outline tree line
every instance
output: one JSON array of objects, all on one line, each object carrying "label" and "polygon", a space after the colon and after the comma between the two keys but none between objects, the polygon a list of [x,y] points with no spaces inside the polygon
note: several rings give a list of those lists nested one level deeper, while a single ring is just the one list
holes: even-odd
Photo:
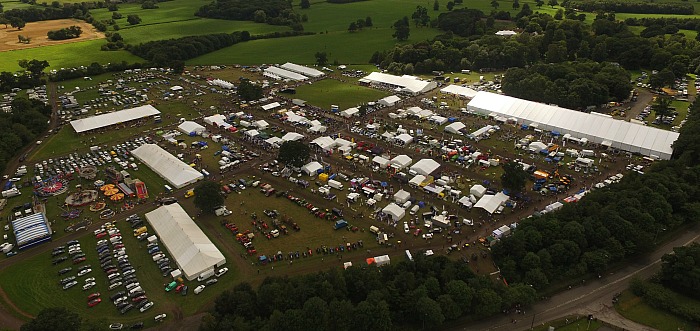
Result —
[{"label": "tree line", "polygon": [[285,0],[218,0],[210,3],[199,8],[195,14],[196,16],[221,19],[234,20],[252,21],[274,25],[289,25],[295,30],[300,31],[304,29],[301,25],[302,17],[293,11],[291,1]]},{"label": "tree line", "polygon": [[326,0],[327,2],[332,3],[340,4],[347,3],[357,2],[364,1],[368,1],[366,0]]},{"label": "tree line", "polygon": [[64,28],[57,30],[52,30],[47,32],[47,37],[52,40],[64,40],[68,39],[77,38],[82,34],[82,29],[78,26],[69,26],[71,27]]},{"label": "tree line", "polygon": [[628,97],[632,88],[630,81],[631,77],[627,71],[613,64],[587,61],[583,62],[569,62],[563,63],[537,64],[524,68],[509,68],[502,81],[502,89],[505,94],[516,97],[534,101],[558,105],[563,107],[575,109],[580,107],[600,105],[612,100],[621,101]]},{"label": "tree line", "polygon": [[[36,138],[48,128],[48,123],[51,113],[51,107],[38,100],[30,100],[24,97],[16,97],[11,103],[11,113],[0,112],[0,142],[0,169],[5,169],[8,162],[20,152],[23,147],[34,142]],[[6,73],[0,73],[0,79],[4,81]]]},{"label": "tree line", "polygon": [[485,276],[474,275],[466,263],[449,260],[446,256],[426,256],[416,252],[414,262],[395,262],[378,268],[374,266],[354,266],[344,270],[337,268],[308,275],[292,277],[269,277],[256,289],[244,282],[218,296],[211,316],[205,317],[201,330],[339,330],[370,330],[374,331],[404,329],[408,326],[424,325],[430,328],[437,327],[445,322],[464,317],[478,318],[493,315],[517,306],[526,306],[534,302],[536,293],[532,287],[514,283],[509,286]]},{"label": "tree line", "polygon": [[643,176],[630,172],[620,183],[590,192],[578,203],[567,205],[560,211],[526,219],[519,223],[518,230],[492,247],[494,259],[500,267],[501,273],[508,281],[528,283],[540,290],[552,282],[575,278],[588,273],[598,274],[604,271],[610,264],[648,252],[653,249],[657,241],[663,234],[695,221],[700,217],[700,180],[700,165],[697,161],[700,142],[697,129],[700,123],[700,104],[696,103],[690,108],[687,125],[681,128],[679,140],[674,144],[674,158],[669,161],[657,161]]},{"label": "tree line", "polygon": [[626,18],[624,21],[626,25],[631,26],[643,26],[647,27],[655,25],[658,25],[662,27],[671,26],[675,26],[679,29],[700,31],[700,19],[685,19],[673,17],[643,17],[641,18]]},{"label": "tree line", "polygon": [[668,14],[691,15],[695,12],[692,3],[682,2],[645,2],[629,1],[591,0],[593,1],[573,1],[569,2],[569,7],[588,12],[596,12],[600,11],[607,12],[629,13],[650,14]]}]

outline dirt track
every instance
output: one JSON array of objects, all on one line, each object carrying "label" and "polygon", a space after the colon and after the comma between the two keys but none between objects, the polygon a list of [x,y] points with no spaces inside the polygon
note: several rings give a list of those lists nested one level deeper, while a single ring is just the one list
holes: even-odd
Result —
[{"label": "dirt track", "polygon": [[[11,27],[4,28],[0,28],[0,52],[53,45],[70,43],[95,39],[104,38],[104,34],[98,31],[91,25],[82,20],[72,19],[63,19],[59,20],[53,20],[28,23],[21,31]],[[79,26],[82,30],[80,37],[66,40],[49,40],[47,36],[48,31],[56,30],[74,25]],[[29,44],[20,43],[18,37],[20,35],[27,37],[31,40]]]}]

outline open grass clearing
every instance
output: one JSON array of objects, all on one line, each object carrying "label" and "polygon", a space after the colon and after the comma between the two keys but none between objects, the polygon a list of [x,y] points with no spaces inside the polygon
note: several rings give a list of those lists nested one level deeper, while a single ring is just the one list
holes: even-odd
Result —
[{"label": "open grass clearing", "polygon": [[[158,23],[180,21],[198,18],[193,14],[202,6],[211,2],[208,0],[173,0],[175,1],[157,2],[159,8],[155,9],[142,9],[140,3],[126,3],[118,4],[118,13],[122,14],[123,18],[115,21],[123,28],[129,27],[126,19],[128,15],[136,14],[143,20],[138,26]],[[108,20],[112,18],[112,12],[105,8],[100,9],[94,9],[90,11],[93,17],[99,20]]]},{"label": "open grass clearing", "polygon": [[[6,28],[0,28],[0,44],[3,45],[0,51],[10,51],[20,49],[36,48],[38,47],[63,44],[74,43],[88,40],[104,38],[104,34],[98,31],[91,25],[82,20],[72,19],[62,19],[58,20],[52,20],[26,23],[26,25],[21,31],[10,27]],[[82,29],[82,33],[79,37],[65,40],[51,40],[46,36],[49,31],[70,27],[71,26],[77,26]],[[20,35],[31,39],[30,43],[20,43],[18,37]]]},{"label": "open grass clearing", "polygon": [[372,101],[376,101],[390,94],[387,92],[358,85],[354,79],[346,82],[342,82],[334,79],[325,79],[311,84],[300,85],[297,89],[297,93],[293,97],[305,100],[310,104],[325,109],[330,109],[331,105],[338,105],[341,110],[360,105],[360,104]]},{"label": "open grass clearing", "polygon": [[126,43],[137,44],[155,40],[171,39],[194,35],[201,35],[221,33],[231,33],[237,31],[248,31],[253,35],[264,34],[279,31],[288,31],[288,27],[263,24],[245,21],[229,21],[223,20],[198,18],[189,20],[167,22],[145,25],[142,24],[120,29],[118,32],[124,39]]},{"label": "open grass clearing", "polygon": [[588,330],[592,331],[597,330],[603,326],[601,322],[597,320],[588,321],[588,319],[584,316],[568,316],[568,317],[555,320],[543,323],[540,325],[535,326],[532,330],[537,331],[547,331],[550,327],[554,327],[557,331],[569,331]]},{"label": "open grass clearing", "polygon": [[2,0],[4,1],[0,1],[1,4],[2,2],[3,7],[3,11],[6,11],[14,9],[19,9],[31,7],[33,5],[27,4],[29,3],[24,3],[20,1],[16,1]]},{"label": "open grass clearing", "polygon": [[693,323],[670,313],[657,309],[645,303],[643,299],[633,294],[630,290],[622,292],[618,304],[615,304],[615,308],[618,313],[624,317],[631,320],[654,328],[663,331],[676,331],[680,329],[687,330],[693,328]]}]

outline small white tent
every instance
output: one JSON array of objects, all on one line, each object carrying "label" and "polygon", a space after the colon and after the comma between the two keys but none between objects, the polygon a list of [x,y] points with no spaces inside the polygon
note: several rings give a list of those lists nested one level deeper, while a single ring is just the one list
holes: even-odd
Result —
[{"label": "small white tent", "polygon": [[395,193],[394,196],[394,201],[398,204],[403,204],[410,199],[411,195],[410,193],[402,189],[401,190]]},{"label": "small white tent", "polygon": [[462,134],[461,130],[462,130],[467,127],[461,122],[455,122],[446,126],[444,130],[445,131],[449,133],[458,134]]},{"label": "small white tent", "polygon": [[470,189],[470,194],[476,196],[474,197],[480,198],[485,194],[487,190],[484,186],[478,184],[473,186]]},{"label": "small white tent", "polygon": [[391,166],[396,169],[399,170],[403,169],[411,165],[412,161],[412,159],[408,156],[404,154],[394,157],[391,161]]},{"label": "small white tent", "polygon": [[193,121],[184,121],[178,126],[178,130],[188,135],[193,133],[197,135],[198,135],[205,131],[205,128],[201,125]]},{"label": "small white tent", "polygon": [[499,192],[495,195],[485,195],[473,206],[475,207],[483,209],[489,213],[493,213],[509,199],[507,195],[506,195],[501,192]]},{"label": "small white tent", "polygon": [[412,142],[413,141],[413,137],[411,135],[404,133],[403,133],[393,138],[398,144],[406,145]]},{"label": "small white tent", "polygon": [[259,120],[253,123],[253,125],[257,128],[261,130],[262,130],[266,129],[269,125],[269,123],[264,120]]},{"label": "small white tent", "polygon": [[317,174],[318,170],[319,170],[323,169],[323,167],[319,162],[313,161],[303,166],[302,169],[303,172],[310,176],[313,176]]},{"label": "small white tent", "polygon": [[415,163],[410,169],[414,171],[419,174],[421,174],[427,176],[437,170],[440,166],[438,162],[431,159],[421,159],[421,160]]},{"label": "small white tent", "polygon": [[380,156],[375,156],[372,160],[372,162],[377,164],[382,168],[386,168],[390,164],[390,160],[388,160]]},{"label": "small white tent", "polygon": [[387,106],[387,107],[394,106],[400,99],[399,97],[395,95],[391,95],[391,96],[386,97],[379,100],[378,102],[380,105]]},{"label": "small white tent", "polygon": [[281,139],[284,141],[296,141],[304,138],[304,136],[298,133],[294,132],[287,132]]}]

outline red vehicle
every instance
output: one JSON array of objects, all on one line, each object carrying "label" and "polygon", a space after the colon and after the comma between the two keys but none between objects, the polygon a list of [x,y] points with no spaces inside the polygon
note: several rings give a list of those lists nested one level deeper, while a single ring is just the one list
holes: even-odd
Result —
[{"label": "red vehicle", "polygon": [[126,247],[122,244],[119,244],[114,247],[116,249],[120,249]]},{"label": "red vehicle", "polygon": [[73,260],[73,264],[78,264],[83,262],[87,259],[84,257],[80,257],[82,258],[75,259]]},{"label": "red vehicle", "polygon": [[139,302],[145,300],[147,300],[147,297],[144,295],[140,296],[139,296],[132,299],[133,302]]},{"label": "red vehicle", "polygon": [[175,289],[175,291],[179,293],[184,287],[186,285],[182,284],[179,284]]},{"label": "red vehicle", "polygon": [[89,302],[88,303],[88,307],[93,307],[100,303],[102,301],[101,298],[97,298]]},{"label": "red vehicle", "polygon": [[102,238],[106,236],[107,236],[107,232],[105,232],[103,231],[96,235],[96,238]]},{"label": "red vehicle", "polygon": [[419,236],[421,234],[422,230],[420,229],[416,229],[414,233],[414,236]]},{"label": "red vehicle", "polygon": [[94,293],[93,293],[88,296],[87,299],[89,301],[93,300],[100,297],[101,294],[98,292]]}]

